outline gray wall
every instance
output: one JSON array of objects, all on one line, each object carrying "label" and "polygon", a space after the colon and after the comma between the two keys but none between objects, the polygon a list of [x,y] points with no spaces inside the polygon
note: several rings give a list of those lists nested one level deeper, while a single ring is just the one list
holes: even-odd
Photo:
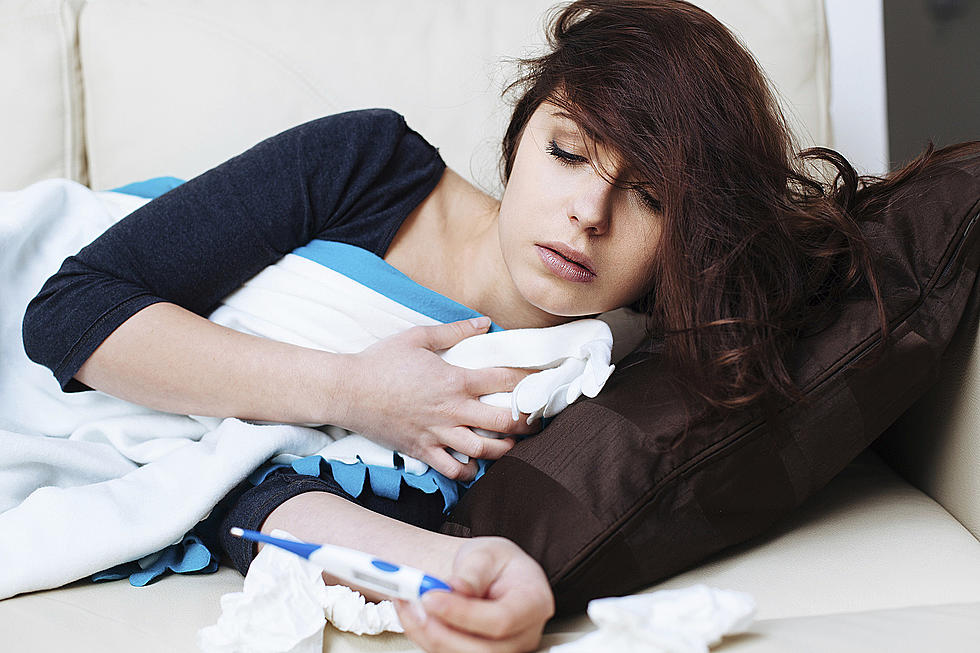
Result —
[{"label": "gray wall", "polygon": [[894,168],[922,151],[930,138],[938,146],[980,138],[980,0],[883,0],[890,160]]}]

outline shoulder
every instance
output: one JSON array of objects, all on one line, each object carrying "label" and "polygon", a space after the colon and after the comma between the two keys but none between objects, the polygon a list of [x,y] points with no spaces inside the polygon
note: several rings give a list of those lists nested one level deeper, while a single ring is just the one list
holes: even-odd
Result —
[{"label": "shoulder", "polygon": [[388,109],[373,108],[342,112],[318,118],[291,128],[269,139],[258,147],[289,167],[294,164],[308,173],[326,171],[333,175],[356,174],[359,178],[378,180],[393,176],[419,171],[425,176],[439,174],[445,165],[437,148],[408,126],[404,117],[398,112]]},{"label": "shoulder", "polygon": [[407,124],[404,116],[394,110],[381,108],[372,108],[349,111],[325,116],[300,125],[288,131],[311,146],[328,145],[335,147],[341,145],[363,155],[373,153],[383,158],[388,158],[396,152],[401,156],[424,159],[438,157],[438,150]]},{"label": "shoulder", "polygon": [[404,116],[394,110],[383,108],[369,108],[336,113],[312,120],[293,129],[305,134],[334,133],[346,133],[355,138],[373,133],[380,137],[401,137],[408,129]]},{"label": "shoulder", "polygon": [[340,198],[340,194],[349,199],[360,197],[370,186],[385,185],[390,181],[410,183],[422,182],[440,175],[445,165],[437,149],[407,125],[403,115],[389,109],[363,109],[333,114],[315,119],[288,129],[262,141],[238,157],[237,165],[248,165],[254,173],[301,181],[319,193],[328,192],[332,200]]}]

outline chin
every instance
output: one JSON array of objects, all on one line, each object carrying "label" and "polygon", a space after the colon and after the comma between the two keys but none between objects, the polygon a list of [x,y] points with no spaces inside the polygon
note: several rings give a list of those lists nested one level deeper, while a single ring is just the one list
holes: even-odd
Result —
[{"label": "chin", "polygon": [[604,311],[591,307],[576,306],[570,303],[564,302],[561,303],[555,302],[553,297],[544,299],[542,302],[532,302],[537,308],[551,315],[564,318],[575,319],[595,316]]},{"label": "chin", "polygon": [[556,283],[551,279],[543,279],[537,278],[532,280],[521,289],[521,293],[526,301],[539,310],[551,315],[570,319],[594,316],[606,310],[596,306],[594,302],[585,302],[586,295],[595,294],[588,289],[584,288],[578,293],[569,293],[562,283]]}]

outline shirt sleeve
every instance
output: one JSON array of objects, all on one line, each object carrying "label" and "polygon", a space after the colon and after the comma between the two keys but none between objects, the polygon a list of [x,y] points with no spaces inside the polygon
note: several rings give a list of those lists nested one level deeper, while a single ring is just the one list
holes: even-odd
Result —
[{"label": "shirt sleeve", "polygon": [[51,369],[64,391],[73,392],[91,389],[72,377],[91,354],[118,326],[144,307],[160,301],[172,302],[205,317],[247,280],[289,252],[317,238],[349,242],[382,256],[406,216],[435,188],[445,167],[438,151],[408,127],[399,113],[377,109],[342,113],[309,122],[279,134],[166,193],[124,218],[75,255],[68,258],[28,306],[23,323],[24,350],[32,360]]}]

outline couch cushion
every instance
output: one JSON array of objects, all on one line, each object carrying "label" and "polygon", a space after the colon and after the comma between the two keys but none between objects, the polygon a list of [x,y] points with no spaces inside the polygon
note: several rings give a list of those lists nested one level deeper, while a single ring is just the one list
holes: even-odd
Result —
[{"label": "couch cushion", "polygon": [[[806,647],[785,645],[819,635],[819,641],[875,645],[870,647],[813,646],[810,650],[841,651],[960,650],[980,624],[980,544],[943,509],[899,478],[877,456],[866,453],[772,532],[650,590],[673,588],[699,583],[751,592],[759,604],[758,620],[747,635],[727,641],[723,651],[796,651]],[[77,583],[65,588],[23,595],[0,602],[0,633],[19,643],[18,653],[45,653],[58,650],[87,653],[140,650],[149,653],[192,653],[197,629],[215,623],[220,613],[219,598],[225,593],[242,591],[242,577],[224,566],[217,574],[169,576],[144,588],[133,588],[123,580],[99,584]],[[357,637],[328,627],[325,638],[332,653],[416,651],[403,636]],[[584,615],[551,621],[541,648],[576,638],[594,628]],[[925,635],[945,638],[950,645],[902,649],[904,643],[921,644]]]},{"label": "couch cushion", "polygon": [[677,575],[651,589],[670,589],[699,583],[749,592],[758,600],[758,619],[789,618],[956,603],[980,603],[980,542],[940,505],[902,479],[875,454],[867,451],[793,514],[780,521],[771,532],[733,548],[690,571]]},{"label": "couch cushion", "polygon": [[674,389],[654,342],[625,357],[599,397],[571,405],[538,435],[518,443],[462,499],[442,530],[455,535],[501,535],[514,540],[541,562],[554,587],[560,612],[580,609],[592,597],[625,593],[682,571],[714,553],[760,533],[822,487],[936,382],[941,360],[975,288],[979,251],[973,219],[980,207],[980,155],[934,165],[892,192],[879,219],[860,223],[871,244],[891,326],[890,346],[882,356],[869,355],[879,340],[876,307],[870,298],[855,292],[842,307],[839,319],[820,333],[799,340],[787,362],[806,399],[781,408],[743,410],[716,414],[686,402]]},{"label": "couch cushion", "polygon": [[756,623],[748,633],[725,640],[725,645],[713,650],[717,653],[785,653],[789,651],[852,653],[886,652],[891,653],[921,653],[925,651],[968,651],[980,637],[980,603],[969,603],[829,615],[813,617],[767,620]]},{"label": "couch cushion", "polygon": [[[965,651],[980,638],[980,603],[971,603],[815,616],[757,621],[745,634],[723,638],[721,645],[710,648],[713,653],[776,653],[799,652],[867,653],[872,652],[903,653],[921,653],[925,651]],[[576,639],[580,635],[569,633],[555,633],[545,635],[544,645],[553,646]]]},{"label": "couch cushion", "polygon": [[[319,116],[348,109],[380,106],[399,110],[414,128],[436,145],[451,168],[488,189],[496,188],[499,144],[509,112],[498,95],[514,69],[504,59],[527,55],[542,43],[542,14],[558,0],[487,0],[480,2],[434,3],[429,0],[373,0],[369,2],[218,0],[203,3],[193,0],[101,0],[87,4],[80,19],[80,48],[84,72],[87,135],[92,186],[101,190],[139,179],[167,175],[190,178],[276,132]],[[829,142],[828,50],[821,3],[810,0],[754,0],[748,5],[717,0],[701,1],[742,36],[772,77],[803,143]]]},{"label": "couch cushion", "polygon": [[242,591],[242,575],[230,568],[223,568],[213,575],[174,575],[145,587],[133,587],[123,580],[96,584],[80,581],[59,589],[20,595],[0,602],[0,630],[7,642],[16,642],[19,653],[46,653],[54,651],[73,653],[92,653],[134,651],[145,653],[172,653],[197,651],[196,634],[201,627],[215,623],[221,613],[219,601],[222,594]]},{"label": "couch cushion", "polygon": [[[645,590],[677,589],[701,583],[751,593],[758,603],[757,620],[746,635],[728,639],[716,651],[832,651],[836,652],[959,650],[980,635],[980,543],[941,506],[902,479],[875,454],[867,451],[792,515],[780,521],[771,532],[732,549],[691,570]],[[549,624],[545,643],[551,645],[570,640],[595,628],[584,615],[557,620]]]},{"label": "couch cushion", "polygon": [[0,87],[4,99],[0,104],[0,143],[4,144],[0,163],[0,191],[13,191],[44,178],[65,177],[86,183],[81,125],[81,91],[78,78],[78,64],[75,46],[76,10],[83,0],[10,0],[0,4]]}]

